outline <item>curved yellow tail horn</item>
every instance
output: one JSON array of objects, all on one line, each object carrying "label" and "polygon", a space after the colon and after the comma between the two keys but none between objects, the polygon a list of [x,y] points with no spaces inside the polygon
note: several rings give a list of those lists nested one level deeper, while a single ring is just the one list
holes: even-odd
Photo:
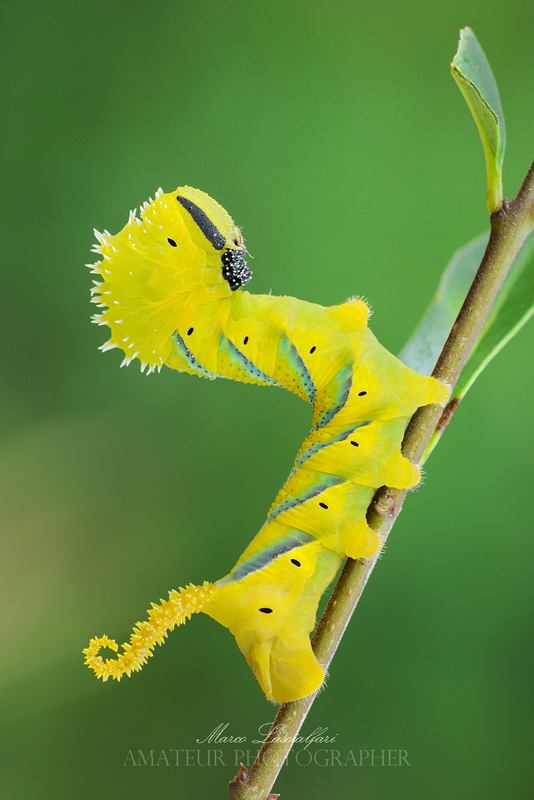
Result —
[{"label": "curved yellow tail horn", "polygon": [[134,671],[139,671],[151,655],[156,644],[163,644],[168,632],[176,626],[184,623],[194,613],[200,612],[210,597],[215,588],[214,584],[206,582],[201,586],[189,585],[186,589],[170,590],[168,601],[162,601],[160,605],[152,604],[148,621],[138,622],[134,627],[130,642],[122,645],[124,651],[115,658],[104,661],[98,654],[102,647],[107,647],[116,652],[120,649],[116,642],[106,636],[94,638],[83,652],[85,656],[85,664],[92,668],[97,676],[105,681],[110,677],[119,680],[125,673],[129,676]]}]

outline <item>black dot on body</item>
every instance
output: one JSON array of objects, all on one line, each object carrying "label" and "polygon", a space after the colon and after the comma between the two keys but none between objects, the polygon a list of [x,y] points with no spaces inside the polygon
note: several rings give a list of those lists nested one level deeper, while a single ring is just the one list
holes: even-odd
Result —
[{"label": "black dot on body", "polygon": [[263,607],[257,610],[262,613],[269,614],[273,613],[273,609],[267,607]]},{"label": "black dot on body", "polygon": [[172,238],[168,237],[167,236],[167,241],[169,244],[171,246],[176,248],[178,246],[176,242]]},{"label": "black dot on body", "polygon": [[328,507],[325,503],[321,502],[320,501],[319,506],[322,507],[324,509],[328,509]]},{"label": "black dot on body", "polygon": [[300,562],[296,559],[295,558],[291,558],[290,560],[292,564],[296,566],[296,567],[300,567],[302,566]]},{"label": "black dot on body", "polygon": [[358,393],[358,396],[365,396],[367,393],[367,391],[362,391]]},{"label": "black dot on body", "polygon": [[193,327],[190,327],[187,332],[188,337],[189,336],[193,333],[194,329]]},{"label": "black dot on body", "polygon": [[312,347],[309,352],[310,352],[311,355],[316,349],[316,346],[312,346]]},{"label": "black dot on body", "polygon": [[247,337],[246,335],[243,341],[243,344],[246,345],[248,343],[249,339],[248,335]]},{"label": "black dot on body", "polygon": [[359,443],[356,442],[352,440],[350,440],[350,444],[356,447],[359,447]]}]

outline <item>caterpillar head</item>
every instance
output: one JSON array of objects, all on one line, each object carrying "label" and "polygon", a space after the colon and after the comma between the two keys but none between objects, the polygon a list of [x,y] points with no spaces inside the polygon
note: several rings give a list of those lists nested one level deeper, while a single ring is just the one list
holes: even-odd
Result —
[{"label": "caterpillar head", "polygon": [[[235,291],[249,281],[252,276],[251,272],[244,257],[246,250],[241,232],[225,210],[212,198],[202,191],[188,187],[180,187],[176,193],[176,200],[190,214],[190,219],[186,217],[185,222],[193,238],[198,242],[200,247],[204,246],[206,239],[220,256],[222,278],[226,280],[231,291]],[[199,230],[203,236],[198,235]]]},{"label": "caterpillar head", "polygon": [[132,211],[125,227],[117,235],[95,233],[99,243],[93,250],[103,256],[102,261],[88,266],[103,279],[94,283],[92,302],[106,310],[92,318],[95,323],[111,327],[111,337],[101,350],[118,347],[125,352],[124,365],[137,358],[152,371],[163,364],[171,349],[171,337],[178,326],[200,306],[211,301],[223,302],[250,279],[252,274],[245,261],[246,250],[241,232],[224,209],[203,191],[184,186],[171,193],[156,192],[155,199],[145,203],[140,207],[141,219]]}]

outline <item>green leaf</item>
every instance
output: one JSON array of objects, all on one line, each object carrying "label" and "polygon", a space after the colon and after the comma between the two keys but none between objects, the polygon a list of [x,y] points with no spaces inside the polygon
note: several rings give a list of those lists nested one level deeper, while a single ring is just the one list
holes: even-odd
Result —
[{"label": "green leaf", "polygon": [[[455,253],[443,274],[436,293],[419,324],[400,354],[401,361],[422,374],[430,374],[444,345],[473,280],[484,253],[488,239],[488,232],[473,240]],[[530,236],[519,252],[482,329],[477,341],[453,391],[451,399],[462,399],[481,373],[494,357],[516,334],[534,313],[534,237]]]},{"label": "green leaf", "polygon": [[463,247],[454,254],[443,274],[436,293],[419,324],[400,354],[401,361],[422,374],[430,375],[452,327],[473,280],[487,245],[489,233],[484,233]]},{"label": "green leaf", "polygon": [[534,313],[534,239],[531,235],[518,254],[482,329],[476,344],[470,355],[469,359],[460,376],[453,393],[453,398],[463,398],[476,379],[495,356],[518,332]]},{"label": "green leaf", "polygon": [[[534,236],[530,236],[521,249],[515,260],[483,327],[476,343],[453,391],[444,415],[449,411],[449,417],[480,374],[495,356],[518,332],[534,313]],[[404,363],[422,374],[430,374],[449,334],[482,259],[489,236],[485,233],[466,245],[455,254],[444,272],[437,291],[420,323],[399,356]],[[435,447],[447,422],[436,429],[420,462],[425,462]]]},{"label": "green leaf", "polygon": [[504,116],[497,86],[491,68],[483,50],[472,30],[468,26],[460,31],[460,38],[457,52],[451,64],[451,72],[464,97],[476,123],[484,149],[488,179],[487,202],[490,214],[501,207],[503,199],[502,178],[502,170],[505,147],[505,127]]}]

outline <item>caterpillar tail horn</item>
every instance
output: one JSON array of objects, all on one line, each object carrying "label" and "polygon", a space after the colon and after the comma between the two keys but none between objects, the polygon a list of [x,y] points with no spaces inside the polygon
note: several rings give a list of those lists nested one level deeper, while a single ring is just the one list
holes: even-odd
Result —
[{"label": "caterpillar tail horn", "polygon": [[201,586],[189,585],[186,589],[170,590],[168,601],[162,601],[160,605],[152,604],[147,621],[138,622],[134,627],[130,642],[122,645],[124,652],[111,659],[104,660],[99,654],[101,647],[107,647],[117,653],[119,648],[116,642],[106,636],[93,638],[87,648],[83,650],[86,665],[93,669],[97,677],[101,678],[105,681],[110,677],[119,681],[124,674],[130,676],[133,671],[139,671],[146,662],[157,644],[163,644],[168,632],[176,626],[184,624],[193,614],[201,611],[215,589],[214,584],[206,582]]}]

